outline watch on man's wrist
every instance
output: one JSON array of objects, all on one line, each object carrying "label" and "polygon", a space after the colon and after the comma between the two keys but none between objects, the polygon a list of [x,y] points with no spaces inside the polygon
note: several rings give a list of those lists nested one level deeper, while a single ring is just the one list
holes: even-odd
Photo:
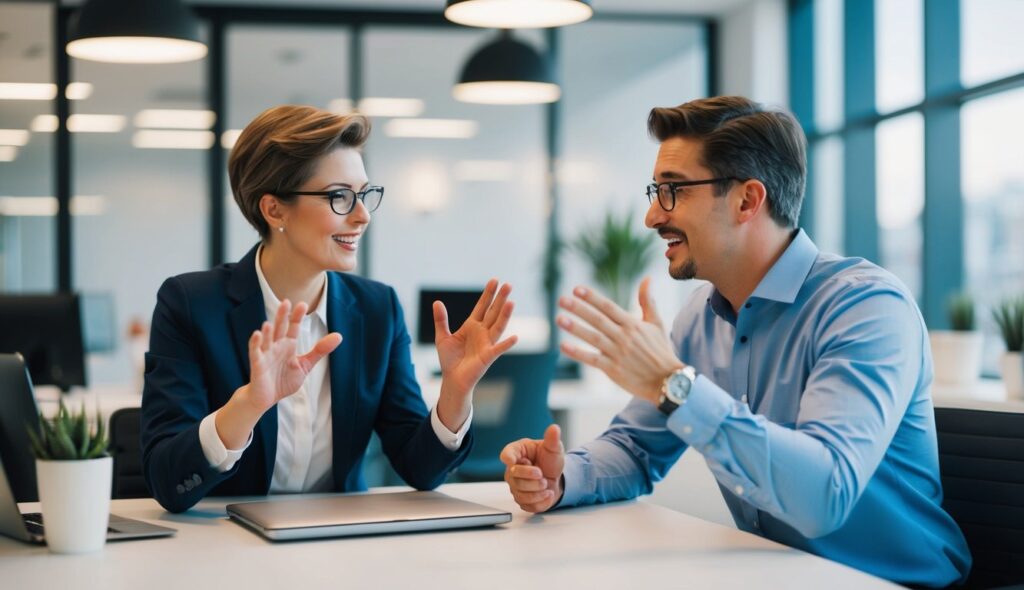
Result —
[{"label": "watch on man's wrist", "polygon": [[661,391],[658,402],[658,408],[662,413],[669,415],[685,402],[691,390],[696,377],[696,371],[692,366],[687,366],[674,372],[663,380]]}]

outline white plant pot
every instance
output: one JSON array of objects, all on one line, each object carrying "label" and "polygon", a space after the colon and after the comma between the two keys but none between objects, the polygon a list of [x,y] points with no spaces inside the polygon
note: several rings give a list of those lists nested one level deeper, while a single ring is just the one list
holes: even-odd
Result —
[{"label": "white plant pot", "polygon": [[52,552],[69,554],[94,552],[103,548],[106,539],[111,501],[112,463],[111,456],[87,460],[49,461],[37,460],[36,465],[39,497],[42,510],[46,542]]},{"label": "white plant pot", "polygon": [[936,384],[955,385],[970,385],[975,383],[979,377],[981,368],[983,345],[982,333],[975,331],[931,331],[929,335],[933,360],[935,380]]},{"label": "white plant pot", "polygon": [[1008,399],[1024,400],[1024,360],[1021,352],[1007,352],[1002,355],[1000,367],[1002,379],[1006,388]]}]

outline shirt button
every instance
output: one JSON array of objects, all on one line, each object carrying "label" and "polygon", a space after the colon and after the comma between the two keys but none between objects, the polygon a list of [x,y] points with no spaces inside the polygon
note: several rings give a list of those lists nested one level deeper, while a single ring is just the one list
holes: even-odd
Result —
[{"label": "shirt button", "polygon": [[178,494],[184,494],[186,490],[185,491],[185,487],[181,484],[176,485],[176,490]]},{"label": "shirt button", "polygon": [[692,426],[687,425],[682,428],[682,432],[687,435],[692,434],[693,430]]},{"label": "shirt button", "polygon": [[748,303],[745,304],[745,308],[749,308],[748,309],[752,307],[752,304],[748,302]]},{"label": "shirt button", "polygon": [[759,520],[755,518],[753,521],[753,526],[755,529],[759,529]]},{"label": "shirt button", "polygon": [[741,396],[740,401],[744,403],[747,403],[748,399],[748,396],[745,394]]},{"label": "shirt button", "polygon": [[748,341],[748,337],[747,336],[742,336],[740,339],[741,344],[742,343],[746,343]]},{"label": "shirt button", "polygon": [[736,485],[734,488],[735,495],[742,496],[744,492],[744,489],[742,485]]}]

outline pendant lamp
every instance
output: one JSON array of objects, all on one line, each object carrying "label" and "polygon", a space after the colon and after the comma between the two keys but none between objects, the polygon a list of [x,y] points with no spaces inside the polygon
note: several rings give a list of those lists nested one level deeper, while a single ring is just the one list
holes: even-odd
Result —
[{"label": "pendant lamp", "polygon": [[178,0],[87,0],[72,18],[66,50],[70,56],[87,60],[118,63],[170,63],[190,61],[204,58],[208,49],[199,39],[199,23],[190,10]]},{"label": "pendant lamp", "polygon": [[503,30],[497,39],[480,48],[472,55],[463,68],[458,82],[453,89],[454,98],[462,102],[489,104],[537,104],[557,101],[560,97],[560,88],[554,79],[552,64],[529,45],[514,39],[509,30]]},{"label": "pendant lamp", "polygon": [[465,25],[488,28],[547,28],[575,24],[589,19],[593,13],[589,0],[447,0],[444,14],[447,19],[453,22]]}]

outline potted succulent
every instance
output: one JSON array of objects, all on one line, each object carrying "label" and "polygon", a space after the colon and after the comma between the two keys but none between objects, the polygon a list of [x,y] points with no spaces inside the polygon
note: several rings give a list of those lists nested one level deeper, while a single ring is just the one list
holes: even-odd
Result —
[{"label": "potted succulent", "polygon": [[635,296],[634,289],[651,261],[651,256],[657,237],[655,232],[641,231],[635,222],[633,214],[617,215],[609,210],[600,226],[586,228],[572,245],[573,250],[591,264],[593,281],[617,304],[624,309],[629,309]]},{"label": "potted succulent", "polygon": [[40,413],[38,427],[29,426],[28,431],[36,461],[37,485],[44,523],[46,542],[53,553],[86,553],[100,550],[105,543],[108,525],[111,496],[112,460],[108,453],[108,439],[103,419],[98,413],[93,425],[87,418],[83,404],[80,412],[70,413],[61,400],[57,415],[51,419],[45,419]]},{"label": "potted succulent", "polygon": [[946,304],[950,330],[931,330],[929,334],[933,358],[935,382],[939,384],[956,385],[970,385],[976,381],[980,373],[982,354],[982,334],[976,329],[974,300],[967,294],[958,294],[951,297]]},{"label": "potted succulent", "polygon": [[993,311],[994,318],[1001,332],[1006,348],[1000,364],[1002,378],[1006,387],[1008,397],[1014,399],[1024,399],[1024,361],[1022,361],[1022,347],[1024,347],[1024,296],[1005,300]]}]

